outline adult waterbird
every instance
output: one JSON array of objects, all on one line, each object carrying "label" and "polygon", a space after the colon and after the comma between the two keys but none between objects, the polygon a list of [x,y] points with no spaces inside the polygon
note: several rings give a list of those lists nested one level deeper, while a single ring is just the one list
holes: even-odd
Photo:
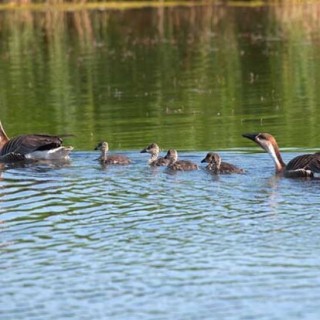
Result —
[{"label": "adult waterbird", "polygon": [[257,143],[264,150],[269,153],[274,162],[275,166],[275,170],[276,174],[283,175],[289,178],[314,177],[315,175],[320,173],[320,153],[308,154],[301,155],[294,158],[287,164],[285,164],[281,156],[279,148],[275,138],[271,134],[267,133],[250,133],[248,134],[243,134],[243,137],[247,138]]},{"label": "adult waterbird", "polygon": [[21,135],[11,138],[9,138],[5,132],[1,122],[0,123],[0,161],[5,163],[18,161],[29,160],[64,160],[69,159],[69,154],[74,147],[68,147],[62,146],[62,140],[61,136],[48,135],[40,134],[27,134]]}]

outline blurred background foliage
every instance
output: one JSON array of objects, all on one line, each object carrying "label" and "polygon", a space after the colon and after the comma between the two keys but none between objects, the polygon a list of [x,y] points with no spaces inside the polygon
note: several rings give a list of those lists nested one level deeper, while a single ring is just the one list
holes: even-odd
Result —
[{"label": "blurred background foliage", "polygon": [[47,1],[54,5],[40,10],[31,8],[0,10],[0,117],[9,135],[28,132],[73,133],[77,135],[69,141],[77,148],[88,150],[100,139],[108,139],[114,149],[132,149],[139,148],[152,141],[156,141],[165,148],[172,146],[182,149],[220,149],[247,146],[248,142],[241,139],[241,133],[249,131],[268,131],[279,137],[282,146],[317,147],[319,139],[318,128],[319,82],[320,32],[319,23],[320,4],[313,2],[307,4],[284,1],[271,5],[253,2],[249,5],[207,4],[172,6],[161,5],[156,8],[148,5],[141,8],[120,10],[97,7],[72,10],[58,8],[62,1]]}]

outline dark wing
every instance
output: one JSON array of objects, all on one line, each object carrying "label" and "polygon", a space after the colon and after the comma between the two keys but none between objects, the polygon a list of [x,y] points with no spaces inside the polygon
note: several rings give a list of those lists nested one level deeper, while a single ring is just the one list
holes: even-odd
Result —
[{"label": "dark wing", "polygon": [[7,153],[7,154],[0,156],[0,163],[11,163],[20,161],[24,161],[25,160],[25,156],[21,154],[17,153]]},{"label": "dark wing", "polygon": [[24,155],[36,151],[41,151],[48,150],[62,146],[62,140],[59,136],[41,135],[35,134],[33,135],[23,135],[15,137],[9,140],[3,147],[0,152],[0,155],[4,155],[10,153],[18,153]]},{"label": "dark wing", "polygon": [[309,163],[306,169],[307,169],[315,173],[320,173],[320,154],[314,154],[314,157],[313,158]]},{"label": "dark wing", "polygon": [[286,178],[313,178],[314,176],[313,172],[309,170],[303,169],[297,169],[295,170],[286,170],[284,174]]},{"label": "dark wing", "polygon": [[313,154],[307,154],[299,156],[296,157],[289,162],[286,167],[286,171],[291,171],[303,169],[306,170],[311,170],[309,171],[320,173],[320,153],[317,153]]}]

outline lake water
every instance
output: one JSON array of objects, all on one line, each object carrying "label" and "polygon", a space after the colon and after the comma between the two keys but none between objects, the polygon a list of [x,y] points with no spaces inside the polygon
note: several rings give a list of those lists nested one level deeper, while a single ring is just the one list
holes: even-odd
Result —
[{"label": "lake water", "polygon": [[[73,133],[65,142],[75,147],[70,163],[45,163],[2,169],[0,184],[0,227],[1,277],[0,314],[3,319],[289,319],[316,319],[320,317],[319,181],[282,179],[275,177],[272,159],[240,135],[246,132],[267,131],[277,136],[285,162],[302,153],[315,152],[319,146],[319,47],[320,34],[317,3],[299,6],[245,7],[214,6],[145,8],[132,10],[52,11],[0,11],[0,117],[9,136],[22,133],[43,132],[55,134]],[[171,173],[165,168],[150,168],[147,163],[148,156],[138,152],[154,140],[164,149],[177,148],[182,159],[189,159],[199,164],[199,171]],[[208,151],[219,151],[223,159],[245,169],[245,174],[213,176],[204,170],[200,162]],[[133,161],[132,165],[102,167],[97,160],[98,154],[92,150],[99,139],[106,139],[113,151],[128,155]]]}]

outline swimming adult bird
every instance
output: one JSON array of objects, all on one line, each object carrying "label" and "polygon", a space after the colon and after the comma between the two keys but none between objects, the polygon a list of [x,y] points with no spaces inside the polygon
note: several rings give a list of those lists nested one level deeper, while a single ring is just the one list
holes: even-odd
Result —
[{"label": "swimming adult bird", "polygon": [[151,166],[167,166],[169,163],[169,159],[165,159],[164,157],[158,157],[160,152],[160,148],[159,147],[156,143],[152,143],[142,150],[141,149],[140,153],[149,153],[151,156],[148,162]]},{"label": "swimming adult bird", "polygon": [[108,143],[103,141],[104,142],[99,142],[97,146],[96,145],[95,150],[100,150],[101,152],[101,156],[99,157],[99,161],[104,164],[115,164],[124,165],[129,164],[132,162],[131,161],[127,156],[115,154],[113,155],[108,155],[109,148]]},{"label": "swimming adult bird", "polygon": [[69,154],[74,147],[68,147],[62,146],[62,140],[61,136],[46,135],[40,134],[27,134],[21,135],[11,138],[9,138],[5,132],[0,120],[0,162],[6,163],[27,160],[65,160],[69,159]]},{"label": "swimming adult bird", "polygon": [[255,142],[262,148],[269,153],[275,164],[275,170],[276,174],[283,175],[289,178],[314,177],[316,173],[320,173],[320,153],[308,154],[301,155],[294,158],[286,165],[282,159],[278,145],[275,139],[271,134],[265,133],[251,133],[249,134],[243,134],[243,137],[247,138]]},{"label": "swimming adult bird", "polygon": [[169,149],[165,157],[164,158],[169,160],[169,164],[167,166],[169,169],[174,170],[186,171],[197,170],[198,168],[198,166],[194,163],[188,160],[178,160],[178,154],[176,150],[174,149]]},{"label": "swimming adult bird", "polygon": [[226,162],[222,162],[222,160],[219,154],[217,153],[209,152],[206,156],[201,162],[202,163],[207,162],[208,164],[206,168],[212,172],[212,173],[219,174],[244,173],[244,170],[239,168],[232,164]]}]

